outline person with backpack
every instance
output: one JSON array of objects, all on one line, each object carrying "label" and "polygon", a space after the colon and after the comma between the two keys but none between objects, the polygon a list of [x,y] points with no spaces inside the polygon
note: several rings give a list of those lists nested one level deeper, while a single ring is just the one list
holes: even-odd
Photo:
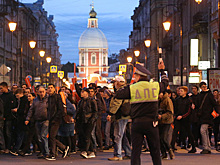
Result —
[{"label": "person with backpack", "polygon": [[[203,150],[199,153],[202,154],[211,154],[211,148],[209,136],[209,132],[208,130],[209,126],[213,126],[213,121],[214,117],[212,116],[213,110],[213,109],[217,112],[219,113],[220,109],[219,110],[219,106],[214,98],[213,94],[212,93],[207,87],[206,83],[205,82],[201,82],[199,85],[202,91],[200,93],[198,98],[200,107],[199,106],[198,111],[199,121],[201,125],[200,130],[202,141],[203,146]],[[196,108],[195,106],[194,108]]]},{"label": "person with backpack", "polygon": [[69,146],[66,146],[56,139],[57,134],[61,123],[64,115],[64,105],[61,98],[60,94],[56,94],[55,85],[53,84],[49,84],[48,87],[48,95],[49,93],[48,100],[48,104],[47,117],[49,121],[49,138],[50,156],[47,158],[45,159],[50,160],[56,160],[56,146],[58,146],[63,152],[62,158],[66,158],[67,155],[69,150]]},{"label": "person with backpack", "polygon": [[[131,147],[125,133],[126,126],[130,117],[130,112],[131,108],[129,100],[127,99],[120,100],[113,97],[110,103],[110,107],[111,119],[114,123],[114,157],[110,158],[108,158],[108,160],[113,161],[119,161],[124,159],[130,159],[131,157]],[[116,76],[115,80],[116,82],[116,87],[117,91],[121,89],[126,85],[125,83],[125,79],[121,76]],[[122,152],[121,148],[123,148],[125,152],[125,156],[123,158],[122,156]]]}]

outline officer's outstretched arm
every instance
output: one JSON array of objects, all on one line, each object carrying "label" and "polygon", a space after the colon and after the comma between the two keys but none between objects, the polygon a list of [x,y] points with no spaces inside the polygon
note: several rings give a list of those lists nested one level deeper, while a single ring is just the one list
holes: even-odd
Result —
[{"label": "officer's outstretched arm", "polygon": [[130,90],[130,86],[128,86],[130,85],[126,86],[123,88],[122,88],[115,93],[114,97],[118,99],[131,99]]}]

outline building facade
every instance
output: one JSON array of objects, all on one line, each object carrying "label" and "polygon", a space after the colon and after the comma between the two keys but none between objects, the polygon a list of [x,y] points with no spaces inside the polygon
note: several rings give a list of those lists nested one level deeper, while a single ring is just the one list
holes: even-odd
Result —
[{"label": "building facade", "polygon": [[[170,81],[170,85],[180,85],[178,80],[182,77],[183,81],[183,85],[188,85],[190,81],[189,78],[191,72],[198,72],[200,75],[200,80],[206,80],[207,70],[200,70],[198,65],[200,61],[209,61],[211,69],[212,68],[220,67],[218,64],[217,44],[218,34],[218,0],[203,0],[200,5],[193,0],[139,0],[139,6],[135,8],[134,13],[131,18],[133,22],[133,29],[129,38],[129,45],[127,52],[129,55],[134,57],[134,50],[140,50],[140,55],[137,60],[145,64],[158,81],[158,76],[157,65],[160,55],[164,60]],[[196,65],[191,65],[192,55],[191,39],[198,39],[197,53],[194,55],[198,57],[198,61]],[[171,21],[171,27],[168,32],[164,30],[163,25],[165,21]],[[148,48],[145,47],[144,42],[147,38],[151,40],[151,46]],[[162,48],[162,53],[159,55],[159,48]],[[181,39],[181,33],[182,35],[182,42]]]},{"label": "building facade", "polygon": [[79,67],[78,65],[79,73],[79,77],[82,78],[87,78],[92,74],[98,74],[103,77],[108,77],[108,43],[106,38],[104,34],[98,27],[98,18],[96,18],[97,13],[95,12],[94,7],[92,5],[92,9],[89,14],[91,16],[88,20],[88,25],[86,30],[84,31],[79,40],[78,46],[79,50]]},{"label": "building facade", "polygon": [[[32,84],[34,84],[34,78],[38,79],[38,81],[41,76],[41,83],[48,81],[49,82],[47,75],[49,71],[49,65],[46,61],[46,57],[51,57],[52,60],[50,65],[54,65],[58,66],[58,70],[61,66],[60,61],[61,57],[57,40],[58,36],[53,20],[53,16],[51,15],[48,16],[47,13],[43,7],[44,0],[38,0],[32,4],[25,4],[18,2],[14,0],[0,0],[0,17],[1,21],[0,28],[0,40],[3,42],[0,42],[0,49],[1,65],[5,65],[10,69],[6,75],[6,80],[1,77],[1,81],[7,81],[11,85],[15,83],[20,84],[25,83],[25,79],[27,75],[31,75],[33,79]],[[8,23],[13,21],[17,23],[16,29],[13,33],[9,30]],[[30,48],[29,43],[32,40],[36,41],[36,47],[33,49]],[[42,59],[39,54],[40,49],[45,51],[45,55]],[[51,83],[53,76],[55,75],[51,75]],[[53,83],[57,83],[54,80]]]}]

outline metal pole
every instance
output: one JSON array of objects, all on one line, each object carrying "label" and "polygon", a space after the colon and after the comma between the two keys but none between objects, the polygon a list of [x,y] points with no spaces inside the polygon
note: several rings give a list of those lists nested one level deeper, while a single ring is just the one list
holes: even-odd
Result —
[{"label": "metal pole", "polygon": [[11,32],[11,56],[12,62],[11,69],[10,73],[11,71],[11,88],[13,84],[12,83],[13,74],[12,71],[13,73],[12,67],[13,69],[13,51],[12,53],[13,49],[12,51],[13,47],[13,32]]},{"label": "metal pole", "polygon": [[220,0],[218,0],[218,67],[220,67]]},{"label": "metal pole", "polygon": [[43,76],[42,71],[43,70],[42,66],[43,68],[42,63],[42,58],[41,56],[40,67],[40,74],[41,84],[43,84]]},{"label": "metal pole", "polygon": [[181,86],[183,86],[183,17],[182,19],[183,13],[183,8],[181,3],[180,8],[181,8],[180,11],[180,18],[181,16],[180,21],[180,26],[179,24],[180,28],[180,58],[181,66],[180,70],[181,76]]}]

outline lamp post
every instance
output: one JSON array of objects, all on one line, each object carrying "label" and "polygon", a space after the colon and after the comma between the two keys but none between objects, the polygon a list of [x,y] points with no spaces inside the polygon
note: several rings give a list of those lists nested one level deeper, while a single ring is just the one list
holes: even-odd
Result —
[{"label": "lamp post", "polygon": [[43,85],[43,78],[42,69],[43,71],[42,64],[42,60],[45,55],[45,51],[44,50],[40,50],[42,51],[39,51],[39,54],[41,58],[40,65],[40,74],[41,82]]},{"label": "lamp post", "polygon": [[[17,23],[13,22],[9,22],[9,25],[8,23],[10,31],[12,32],[11,35],[11,55],[13,59],[13,33],[16,29]],[[12,84],[12,77],[13,75],[11,71],[11,73],[11,86]]]},{"label": "lamp post", "polygon": [[[182,19],[183,15],[183,8],[182,4],[178,5],[180,6],[170,5],[176,7],[180,13],[180,21],[179,25],[180,29],[180,39],[179,43],[180,41],[179,48],[180,61],[181,65],[180,67],[181,79],[181,86],[183,86],[183,17]],[[168,32],[169,31],[171,26],[171,22],[167,21],[163,23],[164,30]]]},{"label": "lamp post", "polygon": [[[151,41],[152,40],[148,39],[144,41],[146,49],[147,47],[148,49],[151,45]],[[147,69],[147,54],[146,52],[145,59],[145,66]]]},{"label": "lamp post", "polygon": [[[51,59],[52,61],[51,57],[47,57],[46,60],[48,64],[51,63]],[[46,88],[47,86],[47,74],[46,76]],[[50,72],[50,64],[49,67],[49,71],[47,72]],[[49,81],[50,83],[50,80]]]},{"label": "lamp post", "polygon": [[[33,50],[36,46],[36,41],[32,40],[30,42],[29,40],[29,45],[32,50],[32,76],[35,77],[34,70],[35,72],[34,61],[34,57]],[[32,84],[33,86],[33,82],[32,80]]]},{"label": "lamp post", "polygon": [[128,78],[126,77],[128,83],[130,83],[131,82],[132,74],[131,76],[132,69],[131,71],[130,65],[132,65],[134,67],[132,63],[131,64],[132,61],[132,57],[127,57],[128,67],[127,71],[128,70],[129,70],[129,74],[131,78],[130,77],[130,81],[128,82]]}]

